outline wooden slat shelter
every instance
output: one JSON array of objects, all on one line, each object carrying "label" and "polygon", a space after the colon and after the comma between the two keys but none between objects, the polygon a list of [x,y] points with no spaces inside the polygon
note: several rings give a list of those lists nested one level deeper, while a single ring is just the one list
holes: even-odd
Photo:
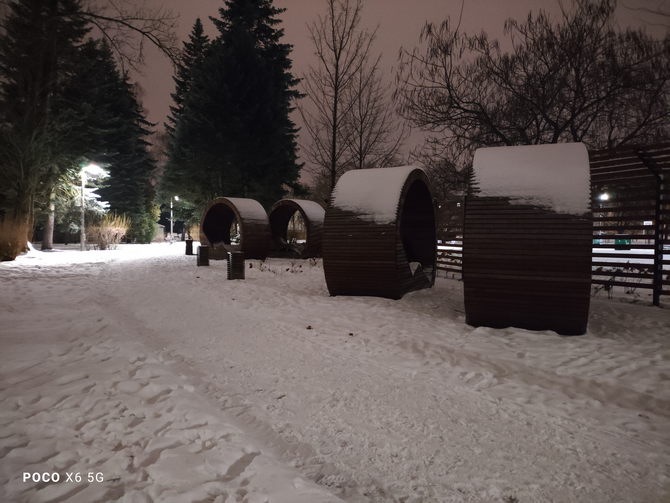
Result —
[{"label": "wooden slat shelter", "polygon": [[670,295],[670,143],[644,146],[626,146],[590,152],[592,184],[592,207],[594,216],[593,239],[593,283],[597,284],[623,287],[631,291],[637,288],[653,289],[653,304],[660,305],[660,295]]},{"label": "wooden slat shelter", "polygon": [[[580,335],[586,332],[590,302],[592,222],[589,211],[588,155],[582,144],[569,144],[571,147],[534,150],[530,157],[524,158],[528,151],[518,149],[538,149],[547,145],[522,147],[498,147],[487,151],[489,162],[500,162],[501,179],[505,180],[505,169],[510,171],[509,176],[524,177],[526,170],[531,171],[546,155],[553,168],[559,169],[562,162],[575,163],[579,166],[566,166],[566,178],[576,171],[581,171],[583,206],[579,213],[558,212],[552,205],[543,207],[540,203],[525,204],[526,198],[513,194],[508,197],[500,196],[490,189],[482,190],[482,195],[468,197],[466,201],[463,241],[463,259],[462,263],[466,320],[469,325],[502,328],[511,326],[533,330],[552,330],[563,335]],[[568,194],[567,187],[557,188],[558,193]],[[564,162],[560,157],[564,151],[569,152]],[[522,157],[529,165],[518,166]],[[475,174],[478,169],[477,151],[475,159]]]},{"label": "wooden slat shelter", "polygon": [[[255,259],[266,259],[270,246],[270,226],[267,214],[261,204],[253,199],[220,197],[215,199],[203,214],[200,227],[200,243],[210,246],[209,259],[226,260],[228,251],[239,251],[244,252],[246,258]],[[239,244],[231,244],[231,226],[236,219],[239,226]]]},{"label": "wooden slat shelter", "polygon": [[349,171],[343,175],[335,188],[325,215],[323,242],[323,260],[326,280],[330,295],[352,295],[375,296],[398,299],[408,292],[430,287],[434,284],[436,268],[436,245],[435,212],[428,179],[423,169],[404,167]]},{"label": "wooden slat shelter", "polygon": [[[668,178],[670,170],[670,144],[620,147],[589,152],[593,223],[592,284],[621,287],[628,291],[639,289],[654,290],[653,303],[658,305],[661,296],[670,294],[670,182]],[[457,274],[461,271],[462,243],[462,224],[465,206],[463,197],[454,197],[441,202],[438,211],[438,253],[438,269],[450,274]],[[644,162],[658,167],[658,178]],[[600,198],[607,193],[607,199]]]},{"label": "wooden slat shelter", "polygon": [[[325,210],[321,205],[313,201],[290,199],[284,199],[275,203],[271,208],[268,214],[272,237],[272,255],[290,256],[300,258],[321,257],[322,249],[322,241]],[[288,226],[291,219],[297,211],[302,216],[306,229],[306,236],[305,243],[297,245],[288,242]]]}]

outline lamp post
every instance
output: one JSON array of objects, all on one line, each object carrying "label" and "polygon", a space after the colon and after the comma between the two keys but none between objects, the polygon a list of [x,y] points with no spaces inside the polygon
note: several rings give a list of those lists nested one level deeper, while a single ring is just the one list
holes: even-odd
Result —
[{"label": "lamp post", "polygon": [[92,163],[82,168],[81,175],[81,220],[80,241],[81,251],[85,251],[85,244],[86,240],[85,231],[85,189],[86,173],[90,174],[93,178],[105,175],[105,172],[102,168],[95,164]]},{"label": "lamp post", "polygon": [[85,167],[81,173],[81,215],[80,238],[80,250],[83,251],[85,250],[85,243],[86,239],[85,232],[85,198],[84,194],[85,182]]},{"label": "lamp post", "polygon": [[179,200],[179,197],[175,195],[172,199],[171,197],[170,205],[171,211],[170,224],[171,222],[170,231],[170,238],[173,239],[173,199],[177,201]]},{"label": "lamp post", "polygon": [[[600,220],[599,223],[599,227],[603,227],[603,220],[602,222],[603,214],[602,210],[603,202],[609,201],[609,194],[605,193],[604,193],[599,196],[600,203],[599,204],[599,211],[600,209],[599,216]],[[598,240],[598,244],[603,244],[603,239],[602,238]],[[599,230],[599,235],[603,235],[603,231]]]}]

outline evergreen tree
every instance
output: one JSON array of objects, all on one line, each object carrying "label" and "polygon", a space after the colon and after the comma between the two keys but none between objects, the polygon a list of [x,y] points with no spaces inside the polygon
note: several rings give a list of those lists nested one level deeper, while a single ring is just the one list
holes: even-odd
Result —
[{"label": "evergreen tree", "polygon": [[54,114],[52,109],[53,99],[63,76],[71,72],[79,45],[87,32],[86,22],[81,16],[80,3],[75,0],[16,0],[8,4],[8,15],[3,21],[3,32],[0,37],[0,190],[14,218],[29,222],[32,229],[34,201],[45,196],[62,173],[68,153],[58,147],[71,128],[70,117]]},{"label": "evergreen tree", "polygon": [[131,219],[131,227],[127,235],[141,242],[150,242],[153,237],[154,225],[153,204],[154,194],[150,184],[151,173],[155,167],[154,162],[149,154],[149,144],[145,139],[151,134],[143,110],[136,97],[135,88],[130,82],[127,74],[121,75],[117,68],[110,49],[106,44],[99,44],[99,58],[96,63],[100,66],[96,86],[99,92],[104,92],[106,102],[99,112],[100,122],[97,126],[104,135],[104,147],[101,157],[94,159],[107,165],[109,176],[104,186],[99,191],[101,197],[110,203],[110,210],[120,215],[124,214]]},{"label": "evergreen tree", "polygon": [[79,170],[84,163],[93,161],[106,167],[109,173],[104,185],[98,192],[110,205],[110,210],[120,215],[124,214],[131,219],[132,225],[128,235],[143,242],[151,241],[154,229],[153,203],[154,195],[150,187],[149,178],[154,165],[148,154],[148,144],[145,139],[150,133],[142,110],[135,96],[135,91],[127,76],[120,73],[110,48],[106,41],[90,39],[79,47],[76,63],[71,73],[61,83],[59,92],[54,96],[53,109],[56,115],[69,118],[69,133],[61,143],[60,148],[69,154],[69,167],[79,176]]},{"label": "evergreen tree", "polygon": [[9,13],[2,23],[3,32],[0,36],[0,199],[14,217],[32,225],[36,203],[49,204],[52,230],[55,189],[59,183],[72,183],[87,160],[108,164],[111,172],[106,195],[113,209],[126,214],[133,220],[135,233],[144,240],[153,233],[153,194],[147,181],[153,165],[147,153],[147,123],[127,77],[119,74],[109,46],[105,43],[84,40],[91,13],[83,12],[78,0],[13,0],[7,4]]},{"label": "evergreen tree", "polygon": [[267,207],[285,195],[288,187],[300,192],[301,186],[297,183],[300,167],[297,162],[296,126],[289,118],[293,100],[301,96],[294,88],[298,80],[291,75],[290,45],[279,43],[284,31],[274,27],[281,22],[274,17],[285,10],[273,7],[271,0],[225,0],[226,8],[220,9],[221,19],[212,19],[220,34],[209,46],[202,63],[191,67],[191,85],[184,98],[182,111],[176,125],[163,185],[164,195],[178,194],[194,207],[201,208],[216,196],[252,197]]},{"label": "evergreen tree", "polygon": [[165,124],[166,129],[170,135],[174,135],[174,128],[183,112],[183,107],[184,99],[188,92],[191,86],[192,76],[193,69],[201,66],[206,52],[209,45],[209,37],[204,32],[200,18],[197,18],[190,36],[190,42],[184,42],[184,49],[181,57],[176,69],[176,74],[173,78],[177,89],[171,95],[175,105],[170,107],[171,114],[168,118],[169,124]]}]

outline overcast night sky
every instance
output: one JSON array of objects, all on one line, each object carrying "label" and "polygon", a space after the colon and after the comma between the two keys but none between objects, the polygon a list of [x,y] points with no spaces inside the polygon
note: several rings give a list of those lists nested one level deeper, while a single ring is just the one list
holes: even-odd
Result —
[{"label": "overcast night sky", "polygon": [[[421,30],[426,21],[438,23],[449,17],[454,21],[458,19],[461,9],[461,0],[363,0],[362,25],[372,29],[379,24],[377,39],[373,47],[373,54],[383,53],[382,65],[386,79],[392,81],[400,47],[411,49],[418,44]],[[502,38],[503,23],[507,18],[525,19],[529,11],[538,12],[541,8],[557,16],[560,12],[559,0],[465,0],[461,26],[463,30],[470,34],[486,31],[491,38]],[[285,42],[294,45],[292,56],[294,75],[300,77],[315,60],[307,26],[325,12],[326,0],[274,0],[274,6],[287,9],[281,16]],[[143,71],[144,75],[134,77],[144,89],[143,104],[148,113],[148,120],[161,127],[167,116],[171,102],[170,93],[174,92],[173,71],[169,61],[151,46],[147,54],[147,64]],[[201,18],[207,34],[212,38],[216,36],[216,31],[208,17],[213,16],[218,17],[218,9],[224,6],[223,0],[146,0],[149,5],[162,5],[179,15],[179,35],[182,41],[187,39],[197,17]],[[641,18],[653,22],[653,17],[640,15],[625,8],[619,3],[619,21],[622,26],[633,25],[639,27]],[[624,0],[627,6],[656,8],[665,2],[667,8],[668,0]],[[662,27],[647,26],[647,31],[661,37],[667,30]],[[297,124],[299,117],[293,117]],[[563,0],[567,5],[571,0]]]}]

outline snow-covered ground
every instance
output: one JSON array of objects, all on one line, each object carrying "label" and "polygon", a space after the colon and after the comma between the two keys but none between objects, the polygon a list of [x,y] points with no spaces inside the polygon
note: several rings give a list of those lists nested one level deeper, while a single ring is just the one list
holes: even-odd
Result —
[{"label": "snow-covered ground", "polygon": [[[439,277],[435,288],[410,294],[399,301],[358,297],[329,297],[320,262],[280,260],[247,261],[246,280],[226,281],[226,262],[211,261],[211,267],[196,267],[194,256],[184,256],[184,243],[122,246],[117,251],[35,251],[0,265],[0,501],[5,502],[306,502],[633,502],[658,503],[670,501],[670,311],[620,294],[610,301],[603,295],[592,300],[589,332],[583,337],[562,337],[550,332],[472,328],[464,323],[461,282]],[[60,483],[44,482],[42,473],[59,473]]]}]

